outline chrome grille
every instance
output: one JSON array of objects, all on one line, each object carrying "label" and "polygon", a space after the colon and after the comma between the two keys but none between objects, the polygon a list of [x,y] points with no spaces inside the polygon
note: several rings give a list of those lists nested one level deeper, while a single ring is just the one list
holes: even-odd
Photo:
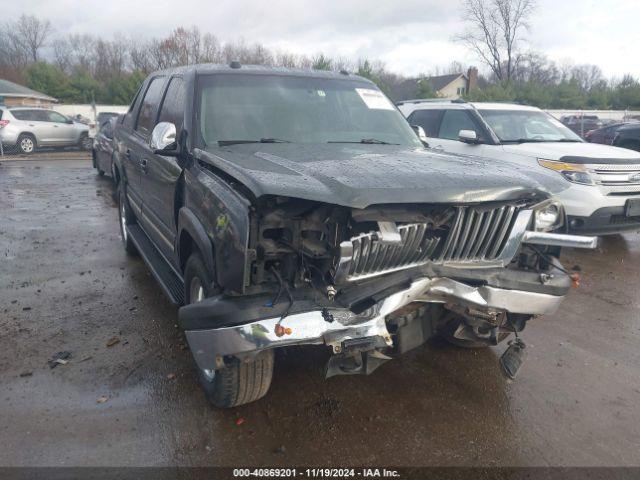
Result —
[{"label": "chrome grille", "polygon": [[436,236],[434,231],[426,224],[411,224],[399,226],[398,231],[401,237],[400,243],[384,243],[379,240],[377,232],[358,235],[340,244],[340,257],[335,276],[337,282],[359,280],[418,266],[431,262],[449,264],[472,264],[486,266],[503,265],[509,262],[515,253],[531,216],[531,210],[518,211],[518,207],[511,205],[496,207],[457,207],[453,221],[446,237]]},{"label": "chrome grille", "polygon": [[439,262],[466,262],[489,261],[497,259],[502,253],[507,239],[510,235],[517,208],[512,205],[507,205],[496,208],[476,207],[458,207],[455,219],[440,257]]},{"label": "chrome grille", "polygon": [[376,233],[363,234],[353,238],[348,242],[341,243],[341,260],[337,275],[338,279],[354,280],[367,278],[385,273],[421,265],[431,260],[441,238],[428,235],[429,231],[427,224],[409,224],[397,227],[402,241],[397,244],[386,244],[378,241]]},{"label": "chrome grille", "polygon": [[636,164],[595,164],[587,166],[588,170],[594,175],[604,194],[608,195],[633,194],[640,192],[640,165]]}]

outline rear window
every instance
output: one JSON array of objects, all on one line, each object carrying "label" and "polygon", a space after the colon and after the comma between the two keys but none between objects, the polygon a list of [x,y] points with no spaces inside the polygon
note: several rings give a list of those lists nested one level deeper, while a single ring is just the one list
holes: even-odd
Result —
[{"label": "rear window", "polygon": [[34,119],[34,115],[32,111],[28,110],[11,110],[12,115],[18,120],[32,120]]}]

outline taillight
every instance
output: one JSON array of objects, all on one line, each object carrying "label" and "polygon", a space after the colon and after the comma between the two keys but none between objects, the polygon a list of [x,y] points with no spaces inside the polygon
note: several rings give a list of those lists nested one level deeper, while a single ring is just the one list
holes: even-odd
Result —
[{"label": "taillight", "polygon": [[0,128],[4,128],[5,126],[9,124],[9,120],[0,120]]}]

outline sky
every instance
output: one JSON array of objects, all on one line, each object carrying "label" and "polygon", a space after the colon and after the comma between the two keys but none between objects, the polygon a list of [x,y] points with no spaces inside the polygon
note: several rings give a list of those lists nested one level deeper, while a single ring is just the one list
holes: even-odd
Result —
[{"label": "sky", "polygon": [[[163,36],[177,26],[198,26],[201,31],[213,33],[222,42],[244,39],[248,43],[259,42],[273,49],[311,55],[320,53],[352,59],[365,58],[383,61],[389,70],[406,75],[434,72],[436,68],[445,68],[454,61],[482,67],[478,59],[465,48],[453,40],[453,36],[465,29],[460,14],[461,8],[459,0],[217,0],[185,0],[175,1],[151,0],[0,0],[0,10],[4,19],[30,14],[51,20],[56,34],[73,33],[88,33],[111,38],[116,37],[149,38]],[[531,19],[524,47],[541,52],[559,63],[590,63],[598,65],[607,77],[619,77],[628,72],[640,78],[640,56],[637,49],[640,44],[640,0],[537,0],[537,7]]]}]

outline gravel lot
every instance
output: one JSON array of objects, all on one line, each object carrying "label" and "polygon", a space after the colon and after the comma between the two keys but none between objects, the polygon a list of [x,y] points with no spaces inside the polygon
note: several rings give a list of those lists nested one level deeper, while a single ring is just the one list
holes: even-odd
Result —
[{"label": "gravel lot", "polygon": [[[168,303],[140,259],[127,257],[121,245],[110,179],[97,177],[87,160],[36,160],[4,161],[0,166],[0,434],[0,466],[39,465],[189,465],[449,465],[586,465],[593,466],[640,465],[640,234],[607,237],[600,252],[566,252],[564,265],[581,269],[582,287],[573,291],[556,315],[537,319],[522,335],[528,345],[528,359],[517,381],[510,384],[501,377],[497,361],[502,349],[460,350],[435,341],[381,367],[372,376],[322,378],[326,350],[312,347],[278,354],[274,384],[265,400],[224,412],[209,407],[197,385],[191,357],[176,326],[177,310]],[[68,363],[51,369],[46,361],[61,350],[72,353]]]}]

